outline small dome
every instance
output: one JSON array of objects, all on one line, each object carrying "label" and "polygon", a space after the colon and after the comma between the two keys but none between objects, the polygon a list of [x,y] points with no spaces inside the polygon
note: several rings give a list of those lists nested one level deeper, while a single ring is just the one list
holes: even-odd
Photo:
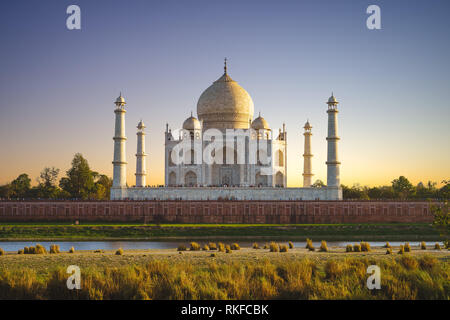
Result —
[{"label": "small dome", "polygon": [[199,120],[191,115],[192,116],[188,118],[184,121],[183,125],[183,129],[188,130],[199,130],[201,129],[201,125]]},{"label": "small dome", "polygon": [[115,103],[118,104],[126,104],[125,100],[121,94],[120,95],[116,100]]},{"label": "small dome", "polygon": [[266,130],[270,130],[269,124],[268,123],[264,118],[259,115],[251,124],[252,129],[257,130],[262,130],[262,129]]},{"label": "small dome", "polygon": [[334,96],[333,93],[330,98],[329,98],[327,103],[330,104],[330,103],[333,104],[338,103],[338,102]]}]

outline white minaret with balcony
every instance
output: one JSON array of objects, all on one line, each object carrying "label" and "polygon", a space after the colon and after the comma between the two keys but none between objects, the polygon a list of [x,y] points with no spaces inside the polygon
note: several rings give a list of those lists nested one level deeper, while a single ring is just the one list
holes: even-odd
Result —
[{"label": "white minaret with balcony", "polygon": [[125,115],[126,111],[124,107],[126,103],[124,99],[121,94],[115,101],[116,109],[114,110],[115,114],[115,134],[113,138],[114,142],[114,150],[113,171],[113,183],[111,193],[111,199],[123,198],[126,186],[127,188],[126,177],[126,141],[127,139],[125,135]]},{"label": "white minaret with balcony", "polygon": [[327,114],[328,112],[328,135],[326,139],[328,143],[327,158],[327,187],[340,187],[340,174],[339,169],[340,163],[338,159],[338,142],[340,139],[338,136],[338,124],[337,117],[338,111],[337,107],[338,103],[332,92],[332,96],[329,98],[327,103],[328,107]]},{"label": "white minaret with balcony", "polygon": [[312,171],[312,166],[311,162],[313,155],[311,152],[311,139],[312,133],[311,131],[312,127],[309,122],[310,121],[307,121],[304,127],[305,131],[303,135],[305,136],[304,145],[304,152],[303,156],[304,160],[303,181],[303,187],[311,187],[313,174]]},{"label": "white minaret with balcony", "polygon": [[138,123],[137,130],[138,128],[137,135],[137,142],[136,165],[136,174],[135,172],[136,180],[136,187],[146,187],[146,166],[145,159],[146,155],[145,150],[145,125],[142,120]]}]

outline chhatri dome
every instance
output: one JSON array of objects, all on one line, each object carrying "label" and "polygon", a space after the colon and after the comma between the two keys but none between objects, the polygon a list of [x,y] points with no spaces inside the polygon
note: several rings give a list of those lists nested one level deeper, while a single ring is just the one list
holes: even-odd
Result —
[{"label": "chhatri dome", "polygon": [[203,128],[234,129],[232,128],[248,129],[250,121],[253,118],[254,106],[252,99],[246,90],[244,89],[228,75],[227,70],[226,60],[225,58],[224,74],[202,93],[198,101],[197,108],[197,113],[200,121],[203,121]]},{"label": "chhatri dome", "polygon": [[201,125],[199,120],[193,116],[191,112],[191,116],[184,121],[183,125],[183,129],[188,130],[199,130],[201,129]]},{"label": "chhatri dome", "polygon": [[251,128],[255,130],[271,130],[269,125],[267,121],[259,114],[258,118],[255,119],[251,124]]}]

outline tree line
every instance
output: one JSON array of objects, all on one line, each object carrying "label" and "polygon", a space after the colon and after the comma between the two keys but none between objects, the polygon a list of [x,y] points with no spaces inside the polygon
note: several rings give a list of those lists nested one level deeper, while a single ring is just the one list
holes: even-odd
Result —
[{"label": "tree line", "polygon": [[446,200],[450,199],[450,180],[442,180],[443,186],[439,188],[437,187],[437,183],[429,181],[427,184],[420,182],[415,186],[404,176],[400,176],[399,178],[392,180],[391,185],[385,186],[373,187],[363,186],[356,184],[351,187],[341,185],[343,192],[343,198],[346,199],[375,200],[431,200],[429,199],[438,200]]},{"label": "tree line", "polygon": [[20,174],[16,179],[7,184],[0,186],[0,198],[9,199],[80,199],[84,200],[89,199],[105,200],[109,199],[112,183],[112,179],[107,176],[91,170],[87,161],[80,153],[76,153],[72,161],[70,169],[66,171],[66,176],[58,180],[60,169],[53,167],[46,167],[40,172],[36,186],[31,186],[31,180],[27,173]]}]

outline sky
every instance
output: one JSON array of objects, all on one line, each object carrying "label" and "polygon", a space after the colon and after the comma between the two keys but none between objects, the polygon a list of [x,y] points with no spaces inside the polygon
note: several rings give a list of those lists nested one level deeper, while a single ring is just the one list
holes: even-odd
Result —
[{"label": "sky", "polygon": [[[202,92],[223,74],[223,58],[227,57],[229,75],[250,93],[255,105],[255,118],[259,111],[276,133],[285,122],[288,135],[288,187],[302,186],[303,125],[308,118],[313,128],[312,146],[314,179],[326,180],[326,143],[327,125],[326,102],[332,91],[339,101],[339,156],[341,163],[341,184],[387,185],[396,177],[404,175],[414,183],[450,179],[450,62],[449,58],[450,44],[450,0],[403,0],[389,1],[339,0],[277,1],[253,0],[105,1],[49,0],[45,1],[3,0],[0,5],[0,138],[0,185],[9,182],[25,171],[34,181],[44,167],[53,166],[61,170],[60,178],[65,174],[75,153],[81,152],[93,170],[112,176],[114,117],[114,101],[121,91],[126,100],[128,184],[135,184],[136,125],[141,118],[147,126],[148,184],[164,184],[164,133],[166,121],[174,129],[179,128],[192,111],[196,114],[197,101]],[[368,30],[366,8],[374,3],[381,8],[381,30]],[[81,30],[67,30],[67,6],[77,4],[81,10]]]}]

